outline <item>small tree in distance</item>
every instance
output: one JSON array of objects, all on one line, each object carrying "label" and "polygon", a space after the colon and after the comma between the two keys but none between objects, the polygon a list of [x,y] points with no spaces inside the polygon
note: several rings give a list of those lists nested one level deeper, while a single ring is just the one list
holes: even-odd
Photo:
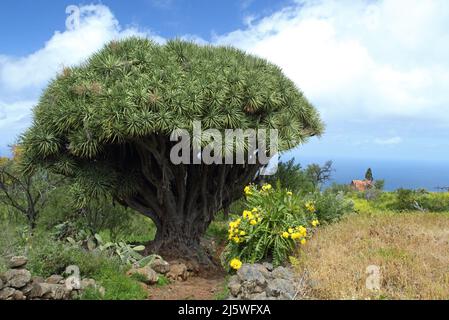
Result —
[{"label": "small tree in distance", "polygon": [[365,174],[365,180],[373,182],[371,181],[375,181],[374,180],[372,172],[372,169],[370,168],[368,168]]}]

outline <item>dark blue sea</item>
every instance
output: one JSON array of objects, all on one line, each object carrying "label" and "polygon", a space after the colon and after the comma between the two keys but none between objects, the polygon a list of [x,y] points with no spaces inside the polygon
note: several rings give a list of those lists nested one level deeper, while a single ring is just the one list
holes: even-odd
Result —
[{"label": "dark blue sea", "polygon": [[[340,184],[348,184],[354,179],[363,179],[367,168],[371,167],[373,173],[374,179],[385,179],[385,190],[390,191],[400,188],[416,189],[423,188],[429,191],[442,191],[437,189],[439,187],[449,187],[449,161],[428,161],[406,160],[352,159],[317,159],[301,157],[296,155],[295,161],[300,163],[304,168],[307,164],[314,163],[319,163],[321,166],[327,160],[333,160],[333,165],[334,169],[332,182],[336,182]],[[282,157],[282,160],[286,160],[290,157]]]}]

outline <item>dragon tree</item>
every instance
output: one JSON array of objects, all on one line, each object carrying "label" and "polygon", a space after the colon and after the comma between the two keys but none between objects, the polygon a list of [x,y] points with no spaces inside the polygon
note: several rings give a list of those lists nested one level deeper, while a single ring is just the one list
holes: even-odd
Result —
[{"label": "dragon tree", "polygon": [[23,158],[23,171],[30,172],[43,166],[57,173],[69,176],[75,181],[74,196],[81,205],[91,197],[112,196],[118,203],[127,206],[152,219],[157,228],[156,238],[148,245],[148,250],[170,256],[181,256],[203,262],[207,261],[199,242],[217,212],[243,196],[243,188],[254,179],[263,165],[259,162],[238,164],[172,163],[170,153],[177,141],[172,141],[171,134],[181,128],[191,132],[195,122],[199,121],[203,129],[217,129],[223,132],[227,129],[278,129],[278,151],[288,150],[306,141],[309,137],[322,134],[323,126],[318,113],[293,82],[284,75],[281,69],[265,60],[231,47],[203,46],[179,40],[173,40],[161,45],[146,39],[130,38],[124,40],[111,42],[80,65],[65,69],[49,84],[34,109],[34,125],[22,136]]}]

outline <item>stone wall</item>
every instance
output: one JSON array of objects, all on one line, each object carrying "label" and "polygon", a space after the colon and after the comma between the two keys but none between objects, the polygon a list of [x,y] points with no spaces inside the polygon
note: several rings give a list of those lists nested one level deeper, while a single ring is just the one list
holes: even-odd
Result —
[{"label": "stone wall", "polygon": [[0,275],[0,300],[65,300],[77,298],[87,287],[95,287],[100,293],[104,294],[104,288],[96,284],[95,280],[91,279],[81,279],[76,275],[76,270],[79,270],[77,266],[68,266],[66,271],[75,272],[75,274],[65,278],[61,275],[53,275],[46,279],[37,276],[33,276],[26,268],[27,258],[22,256],[18,256],[10,259],[9,264],[9,270]]},{"label": "stone wall", "polygon": [[228,288],[231,295],[228,299],[249,300],[292,300],[297,299],[302,296],[303,290],[303,285],[301,280],[296,278],[294,270],[291,268],[281,267],[273,268],[272,264],[267,263],[261,264],[244,264],[237,272],[237,274],[231,277],[228,284]]}]

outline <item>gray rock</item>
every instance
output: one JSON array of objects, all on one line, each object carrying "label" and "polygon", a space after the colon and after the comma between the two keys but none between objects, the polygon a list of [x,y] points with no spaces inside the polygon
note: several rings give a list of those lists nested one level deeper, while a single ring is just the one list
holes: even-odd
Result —
[{"label": "gray rock", "polygon": [[8,264],[9,268],[19,268],[23,267],[28,263],[28,259],[26,257],[22,256],[15,256],[10,259]]},{"label": "gray rock", "polygon": [[170,270],[170,264],[164,260],[160,258],[156,258],[155,260],[150,263],[149,262],[149,267],[158,273],[166,275]]},{"label": "gray rock", "polygon": [[262,274],[266,279],[271,279],[273,278],[272,274],[264,265],[260,264],[254,264],[254,265]]},{"label": "gray rock", "polygon": [[63,300],[67,293],[67,290],[64,285],[44,283],[34,283],[30,294],[30,298],[40,298],[56,300]]},{"label": "gray rock", "polygon": [[24,287],[20,289],[25,296],[29,296],[32,290],[34,284],[35,283],[31,282],[29,283]]},{"label": "gray rock", "polygon": [[241,285],[237,276],[232,276],[229,281],[228,284],[228,288],[232,296],[237,297],[240,292],[241,288]]},{"label": "gray rock", "polygon": [[44,283],[45,281],[46,280],[42,277],[38,276],[33,276],[31,279],[32,282],[35,283]]},{"label": "gray rock", "polygon": [[81,280],[81,290],[84,290],[90,287],[96,288],[96,281],[93,279],[86,278]]},{"label": "gray rock", "polygon": [[260,271],[258,265],[244,264],[237,272],[237,274],[239,278],[242,283],[242,285],[246,284],[248,288],[249,287],[254,287],[258,286],[262,288],[265,288],[267,284],[267,281],[264,276]]},{"label": "gray rock", "polygon": [[260,292],[262,293],[257,293],[251,296],[250,299],[251,300],[267,300],[268,298],[265,292]]},{"label": "gray rock", "polygon": [[266,262],[264,262],[263,265],[267,270],[271,272],[271,270],[272,272],[274,268],[272,263]]},{"label": "gray rock", "polygon": [[46,293],[46,294],[42,297],[46,299],[59,300],[63,300],[66,295],[66,289],[63,285],[55,284],[48,284],[50,287],[50,291]]},{"label": "gray rock", "polygon": [[13,288],[12,288],[7,287],[0,290],[0,300],[11,300],[11,299],[14,294],[16,290]]},{"label": "gray rock", "polygon": [[33,282],[31,292],[30,290],[29,297],[32,298],[41,298],[46,294],[52,290],[50,288],[51,284]]},{"label": "gray rock", "polygon": [[53,284],[60,284],[61,280],[65,280],[63,279],[65,278],[59,275],[53,275],[51,276],[45,280],[46,283]]},{"label": "gray rock", "polygon": [[152,285],[157,283],[159,278],[159,275],[151,268],[147,265],[147,266],[140,268],[134,269],[134,268],[129,271],[128,274],[129,275],[135,274],[135,273],[143,275],[145,279],[145,283],[149,285]]},{"label": "gray rock", "polygon": [[292,280],[294,279],[294,274],[292,270],[281,266],[282,267],[278,267],[273,270],[272,273],[273,278],[277,279]]},{"label": "gray rock", "polygon": [[277,278],[269,282],[267,287],[266,290],[267,296],[276,297],[282,299],[291,300],[289,299],[294,299],[296,291],[295,286],[293,282],[288,280],[282,279]]},{"label": "gray rock", "polygon": [[26,298],[22,291],[18,290],[15,290],[15,291],[12,296],[12,299],[15,300],[26,300]]},{"label": "gray rock", "polygon": [[81,282],[78,276],[69,276],[66,280],[65,278],[64,284],[67,290],[71,291],[74,290],[80,290],[81,288]]},{"label": "gray rock", "polygon": [[6,272],[3,275],[6,281],[7,286],[19,289],[27,285],[31,280],[31,274],[28,270],[22,269],[11,269]]},{"label": "gray rock", "polygon": [[103,286],[99,286],[101,287],[98,287],[98,291],[102,297],[104,297],[106,292],[105,293],[105,288]]}]

